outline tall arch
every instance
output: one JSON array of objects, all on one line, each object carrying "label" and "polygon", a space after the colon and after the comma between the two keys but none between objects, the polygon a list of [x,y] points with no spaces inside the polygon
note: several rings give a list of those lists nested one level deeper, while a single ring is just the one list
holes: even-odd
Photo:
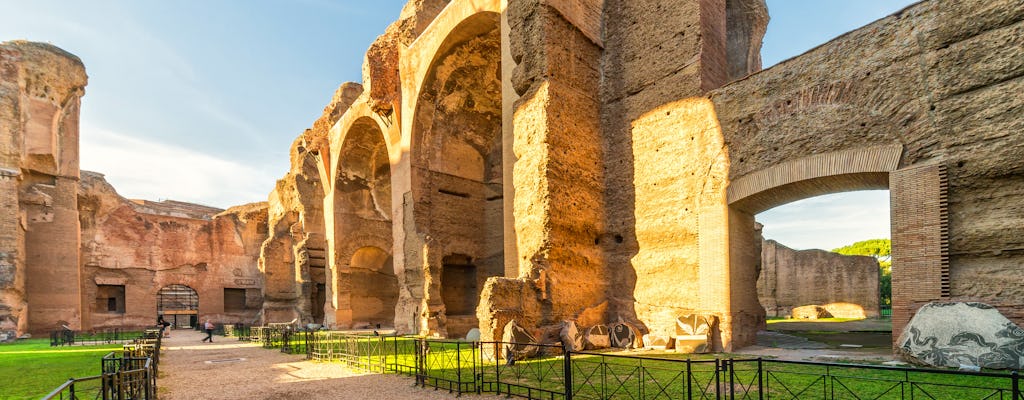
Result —
[{"label": "tall arch", "polygon": [[[491,276],[504,276],[504,196],[505,174],[503,170],[501,55],[500,14],[492,12],[479,12],[461,21],[445,38],[434,55],[415,100],[410,146],[411,192],[414,204],[413,217],[417,234],[430,239],[423,246],[426,253],[420,268],[430,271],[424,298],[422,330],[452,337],[462,336],[478,324],[475,310],[484,281]],[[457,282],[470,302],[462,302],[448,313],[442,294],[445,284]],[[446,275],[446,260],[459,259],[459,266],[450,265]]]},{"label": "tall arch", "polygon": [[[384,132],[372,117],[364,116],[355,119],[346,128],[338,154],[338,162],[333,184],[334,258],[333,294],[337,303],[336,323],[345,326],[394,326],[394,310],[397,297],[397,282],[380,283],[365,274],[382,274],[392,278],[396,276],[389,252],[392,247],[392,219],[391,166]],[[367,287],[383,289],[367,291]],[[383,290],[393,286],[395,290]]]}]

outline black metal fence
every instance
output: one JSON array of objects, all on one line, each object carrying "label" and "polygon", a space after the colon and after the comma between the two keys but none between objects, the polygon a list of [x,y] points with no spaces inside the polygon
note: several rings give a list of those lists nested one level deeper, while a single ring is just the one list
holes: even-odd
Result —
[{"label": "black metal fence", "polygon": [[[399,373],[416,377],[416,385],[463,393],[496,393],[531,399],[745,399],[889,399],[1022,400],[1018,372],[1006,373],[969,372],[877,366],[756,359],[688,359],[617,354],[596,352],[564,352],[561,346],[496,342],[469,342],[390,336],[368,336],[334,332],[305,332],[305,348],[308,359],[341,362],[354,368],[377,373]],[[508,354],[529,354],[528,358],[516,360]]]},{"label": "black metal fence", "polygon": [[128,330],[116,329],[89,331],[78,331],[67,329],[50,331],[50,343],[51,347],[76,345],[93,345],[130,342],[144,335],[140,330]]},{"label": "black metal fence", "polygon": [[159,330],[147,331],[144,337],[136,339],[133,344],[126,344],[122,353],[111,352],[100,359],[101,375],[82,378],[72,378],[45,396],[42,400],[60,399],[149,400],[157,398],[157,383],[159,354],[162,337]]}]

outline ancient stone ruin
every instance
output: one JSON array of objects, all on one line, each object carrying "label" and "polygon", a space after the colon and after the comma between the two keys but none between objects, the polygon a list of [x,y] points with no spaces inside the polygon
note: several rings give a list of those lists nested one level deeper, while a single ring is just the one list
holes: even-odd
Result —
[{"label": "ancient stone ruin", "polygon": [[[761,268],[757,284],[758,299],[769,317],[814,318],[822,317],[853,318],[879,317],[879,265],[876,259],[866,256],[848,256],[822,250],[793,250],[773,240],[762,241]],[[797,310],[808,307],[816,311],[808,313]]]},{"label": "ancient stone ruin", "polygon": [[[83,328],[117,319],[84,315],[106,297],[116,311],[123,284],[126,310],[142,310],[141,318],[157,313],[149,293],[129,286],[143,275],[186,286],[206,273],[214,289],[198,291],[198,312],[245,319],[257,303],[262,322],[315,322],[339,329],[381,325],[406,333],[459,338],[476,326],[484,340],[500,339],[511,321],[538,341],[557,341],[566,320],[580,329],[624,323],[630,335],[676,336],[680,316],[712,316],[711,348],[729,351],[752,343],[766,316],[756,294],[762,242],[752,216],[772,207],[816,195],[862,189],[889,189],[891,196],[894,337],[924,303],[982,300],[1015,323],[1024,322],[1024,288],[1016,284],[1022,259],[1024,171],[1024,88],[1021,39],[1024,7],[1012,0],[925,0],[761,72],[758,49],[769,17],[763,0],[578,1],[412,0],[367,52],[361,84],[343,84],[321,118],[292,145],[292,169],[272,193],[265,211],[253,205],[211,217],[195,209],[186,219],[130,208],[152,226],[120,228],[142,239],[159,227],[159,239],[174,243],[189,235],[231,255],[137,250],[121,258],[103,257],[134,238],[94,228],[83,219],[77,164],[77,105],[86,79],[79,60],[51,46],[18,42],[0,46],[0,131],[3,135],[3,238],[0,242],[0,327],[16,333],[47,330],[62,322]],[[228,314],[227,303],[243,309]]]}]

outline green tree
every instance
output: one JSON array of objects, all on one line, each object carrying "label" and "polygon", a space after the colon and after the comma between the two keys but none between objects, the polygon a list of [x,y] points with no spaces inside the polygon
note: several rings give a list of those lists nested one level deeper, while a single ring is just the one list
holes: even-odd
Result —
[{"label": "green tree", "polygon": [[834,252],[845,255],[854,255],[871,256],[878,260],[880,268],[880,277],[879,284],[881,305],[891,305],[891,272],[892,268],[891,253],[891,239],[869,239],[831,250]]}]

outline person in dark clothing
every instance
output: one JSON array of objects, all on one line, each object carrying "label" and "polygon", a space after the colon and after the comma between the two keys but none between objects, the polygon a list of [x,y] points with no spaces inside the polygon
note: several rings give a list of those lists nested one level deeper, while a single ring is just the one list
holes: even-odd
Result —
[{"label": "person in dark clothing", "polygon": [[160,328],[160,334],[165,337],[169,337],[169,332],[166,332],[168,327],[171,325],[169,322],[165,321],[163,315],[159,315],[158,317],[157,324]]},{"label": "person in dark clothing", "polygon": [[203,339],[201,340],[204,342],[208,341],[212,344],[212,337],[214,328],[214,324],[208,319],[207,318],[204,325],[204,329],[207,334],[207,336]]}]

